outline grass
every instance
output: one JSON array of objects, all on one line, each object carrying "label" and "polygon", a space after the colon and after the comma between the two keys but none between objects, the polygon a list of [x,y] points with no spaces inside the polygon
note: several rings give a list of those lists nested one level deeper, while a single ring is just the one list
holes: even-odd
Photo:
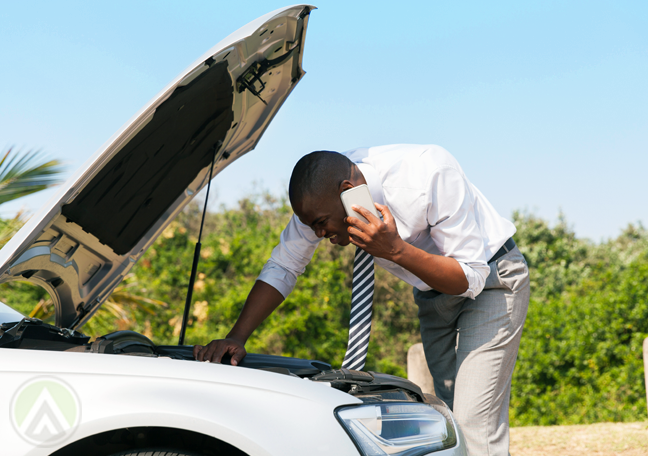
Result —
[{"label": "grass", "polygon": [[555,426],[536,426],[511,428],[511,441],[510,452],[512,456],[606,456],[611,455],[636,456],[648,454],[648,422],[637,422],[633,423],[600,423],[589,425]]}]

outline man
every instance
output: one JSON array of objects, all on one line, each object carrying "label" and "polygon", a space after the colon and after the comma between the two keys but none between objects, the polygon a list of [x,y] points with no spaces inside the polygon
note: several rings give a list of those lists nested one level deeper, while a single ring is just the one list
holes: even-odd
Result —
[{"label": "man", "polygon": [[[290,293],[322,238],[343,246],[352,243],[373,256],[377,264],[413,286],[415,301],[418,306],[422,337],[429,368],[433,376],[436,394],[452,409],[465,435],[469,452],[473,455],[508,455],[508,410],[511,380],[529,300],[529,282],[526,262],[511,238],[515,231],[514,225],[500,216],[481,193],[468,180],[454,157],[439,146],[393,145],[353,150],[344,154],[322,151],[306,155],[295,165],[290,182],[289,197],[295,214],[282,234],[280,243],[274,250],[248,297],[240,317],[226,339],[195,347],[194,354],[199,361],[219,362],[225,353],[229,353],[235,366],[245,355],[244,344],[252,332]],[[339,194],[360,184],[367,184],[382,218],[378,219],[362,208],[354,207],[369,223],[346,216]]]}]

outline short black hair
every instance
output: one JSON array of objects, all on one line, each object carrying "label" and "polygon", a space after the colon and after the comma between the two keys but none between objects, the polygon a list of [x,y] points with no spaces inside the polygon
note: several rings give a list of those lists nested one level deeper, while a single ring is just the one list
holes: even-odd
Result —
[{"label": "short black hair", "polygon": [[340,153],[332,151],[316,151],[302,157],[297,163],[294,168],[290,179],[289,188],[289,196],[291,203],[294,207],[296,203],[302,201],[306,196],[317,195],[326,195],[338,190],[341,183],[345,180],[351,179],[353,167],[353,163],[344,155]]}]

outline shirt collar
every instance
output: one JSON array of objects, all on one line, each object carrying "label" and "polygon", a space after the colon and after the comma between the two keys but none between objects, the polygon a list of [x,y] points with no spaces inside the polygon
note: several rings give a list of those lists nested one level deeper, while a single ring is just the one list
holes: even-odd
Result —
[{"label": "shirt collar", "polygon": [[354,163],[357,165],[364,177],[374,202],[385,206],[385,202],[382,185],[380,178],[376,170],[370,165],[366,163]]}]

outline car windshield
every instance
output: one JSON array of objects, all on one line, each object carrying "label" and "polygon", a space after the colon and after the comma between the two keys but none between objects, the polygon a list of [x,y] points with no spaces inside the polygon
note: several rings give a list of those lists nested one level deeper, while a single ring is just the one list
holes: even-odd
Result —
[{"label": "car windshield", "polygon": [[22,314],[16,311],[2,302],[0,302],[0,324],[5,323],[21,321],[24,317]]}]

